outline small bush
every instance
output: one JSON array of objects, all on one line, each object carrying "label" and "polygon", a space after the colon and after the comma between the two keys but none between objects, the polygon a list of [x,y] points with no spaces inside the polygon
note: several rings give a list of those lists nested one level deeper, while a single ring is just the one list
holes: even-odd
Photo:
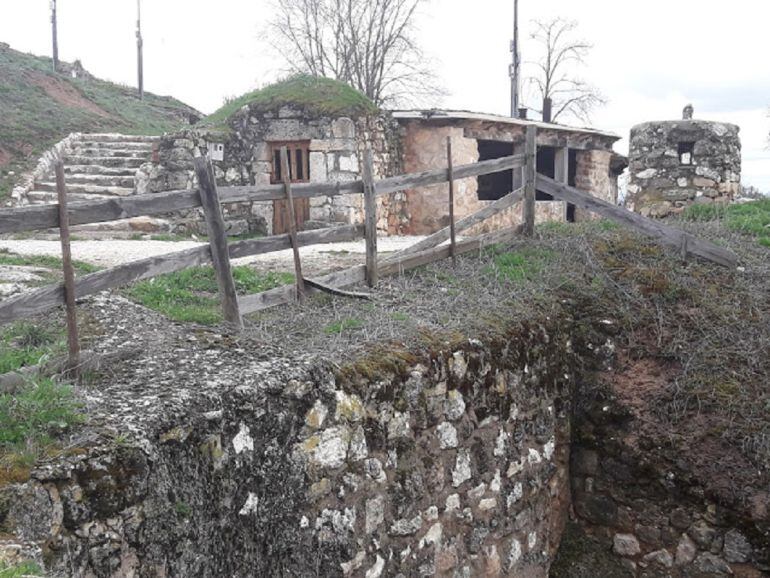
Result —
[{"label": "small bush", "polygon": [[324,330],[327,335],[339,335],[346,331],[350,331],[360,329],[364,327],[364,323],[360,320],[356,318],[347,318],[349,319],[344,319],[326,326]]},{"label": "small bush", "polygon": [[43,571],[38,565],[32,562],[24,562],[18,565],[10,566],[4,564],[0,564],[0,578],[21,578],[25,576],[43,576]]},{"label": "small bush", "polygon": [[[221,320],[221,310],[215,273],[213,267],[196,267],[138,283],[128,290],[129,297],[149,308],[157,311],[176,321],[199,323],[205,325],[214,325]],[[294,279],[293,275],[285,273],[260,273],[249,267],[243,266],[233,268],[233,276],[238,294],[254,294],[292,283]]]}]

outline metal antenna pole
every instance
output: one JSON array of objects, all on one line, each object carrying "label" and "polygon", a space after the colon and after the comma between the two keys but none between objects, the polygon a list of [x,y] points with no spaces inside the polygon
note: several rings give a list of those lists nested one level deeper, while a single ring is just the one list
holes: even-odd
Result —
[{"label": "metal antenna pole", "polygon": [[51,0],[50,5],[51,13],[52,35],[53,53],[52,51],[53,67],[53,71],[58,72],[59,57],[58,42],[57,19],[57,0]]},{"label": "metal antenna pole", "polygon": [[518,0],[514,0],[514,38],[511,45],[512,59],[512,64],[510,68],[511,84],[511,116],[515,118],[518,114],[520,95],[520,64],[519,43]]},{"label": "metal antenna pole", "polygon": [[140,100],[143,100],[144,95],[143,72],[143,42],[141,30],[141,0],[137,0],[137,27],[136,31],[137,41],[138,71],[138,88]]}]

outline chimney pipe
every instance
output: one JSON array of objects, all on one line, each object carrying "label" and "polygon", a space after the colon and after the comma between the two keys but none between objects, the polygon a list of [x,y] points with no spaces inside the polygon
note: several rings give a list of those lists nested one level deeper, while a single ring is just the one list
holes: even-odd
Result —
[{"label": "chimney pipe", "polygon": [[543,98],[543,109],[542,118],[543,122],[548,123],[552,122],[552,98]]},{"label": "chimney pipe", "polygon": [[528,109],[525,107],[519,107],[518,110],[518,118],[523,120],[527,120]]}]

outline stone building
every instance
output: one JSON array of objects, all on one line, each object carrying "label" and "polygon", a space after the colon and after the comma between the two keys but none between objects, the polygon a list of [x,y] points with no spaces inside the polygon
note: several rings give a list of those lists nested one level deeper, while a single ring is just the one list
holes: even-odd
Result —
[{"label": "stone building", "polygon": [[[342,182],[361,179],[361,160],[367,145],[373,149],[375,178],[447,167],[446,138],[452,136],[455,166],[509,156],[523,151],[525,130],[530,124],[538,127],[538,171],[614,203],[617,199],[617,177],[625,165],[623,159],[613,153],[612,146],[620,137],[611,133],[499,116],[456,111],[422,110],[385,112],[360,104],[343,108],[323,105],[306,106],[276,98],[267,104],[262,100],[246,103],[226,118],[227,130],[201,129],[163,137],[155,161],[142,166],[136,192],[145,193],[192,188],[196,185],[192,164],[193,155],[210,153],[220,186],[265,185],[281,182],[279,149],[287,145],[291,158],[291,177],[294,182]],[[448,184],[416,189],[378,197],[378,229],[389,234],[429,234],[449,224]],[[297,200],[296,213],[304,229],[363,222],[363,200],[360,194]],[[461,180],[456,183],[456,214],[458,219],[473,213],[513,190],[519,170]],[[283,201],[264,203],[240,203],[225,208],[232,233],[258,232],[275,235],[286,231]],[[575,221],[584,218],[577,209],[538,192],[537,220]],[[519,224],[521,210],[517,206],[494,219],[487,227]],[[202,227],[201,217],[194,212],[175,227],[193,231]]]},{"label": "stone building", "polygon": [[683,119],[678,121],[658,121],[639,124],[631,129],[629,158],[630,170],[628,191],[633,209],[646,216],[663,217],[680,211],[693,203],[728,203],[740,192],[741,156],[741,145],[738,126],[731,124],[692,119],[692,106],[684,109]]}]

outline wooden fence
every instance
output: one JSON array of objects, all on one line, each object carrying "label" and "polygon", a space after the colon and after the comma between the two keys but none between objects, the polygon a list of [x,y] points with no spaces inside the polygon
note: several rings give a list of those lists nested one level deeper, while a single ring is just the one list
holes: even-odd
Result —
[{"label": "wooden fence", "polygon": [[[365,154],[361,180],[342,183],[290,183],[286,169],[284,184],[266,186],[216,187],[211,162],[204,158],[194,160],[199,189],[67,204],[63,171],[57,171],[58,205],[39,206],[0,210],[0,234],[60,228],[65,279],[63,284],[33,290],[0,302],[0,324],[47,311],[63,304],[67,305],[71,371],[78,366],[77,330],[74,311],[75,299],[142,280],[208,263],[214,264],[225,320],[236,330],[242,328],[242,315],[297,300],[317,291],[360,298],[369,295],[344,291],[345,287],[366,281],[369,287],[375,287],[380,276],[394,274],[511,238],[517,231],[509,229],[458,242],[455,235],[524,201],[522,234],[533,235],[535,226],[535,195],[538,190],[652,236],[664,243],[726,266],[735,266],[737,259],[730,251],[608,203],[579,190],[536,173],[536,127],[528,127],[524,154],[454,167],[451,140],[447,139],[448,168],[375,180],[370,150]],[[203,207],[208,231],[209,245],[141,260],[74,279],[69,247],[69,226],[168,213]],[[376,197],[399,191],[444,183],[450,183],[448,202],[450,226],[383,260],[378,260]],[[228,244],[221,207],[223,203],[287,200],[289,234]],[[297,284],[249,296],[237,297],[230,264],[231,259],[264,254],[287,249],[293,249]],[[298,232],[292,211],[293,199],[343,195],[361,193],[364,197],[364,225]],[[454,217],[454,181],[506,171],[522,168],[523,187],[486,206],[476,213],[456,221]],[[355,240],[364,237],[366,244],[366,264],[312,279],[303,276],[299,248],[308,245]],[[281,152],[282,162],[288,161],[285,147]]]}]

